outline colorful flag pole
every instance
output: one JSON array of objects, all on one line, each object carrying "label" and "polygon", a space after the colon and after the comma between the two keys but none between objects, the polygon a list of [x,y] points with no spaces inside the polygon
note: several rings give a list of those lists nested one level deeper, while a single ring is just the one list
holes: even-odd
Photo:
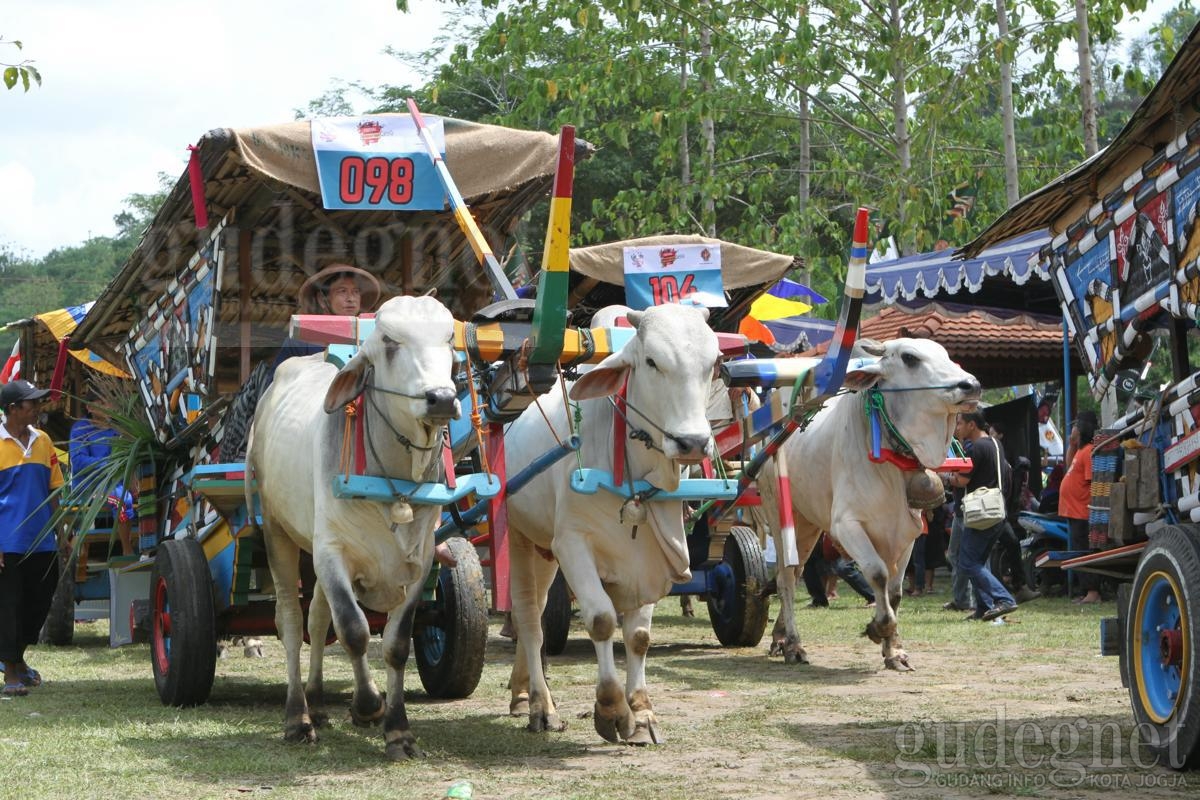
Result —
[{"label": "colorful flag pole", "polygon": [[455,218],[480,262],[485,268],[493,288],[505,301],[519,299],[515,290],[505,274],[486,239],[475,222],[465,201],[457,187],[413,99],[408,97],[407,104],[409,111],[447,193]]},{"label": "colorful flag pole", "polygon": [[575,127],[564,125],[560,132],[560,147],[551,202],[543,255],[542,271],[532,323],[530,364],[556,364],[562,352],[567,316],[567,301],[569,278],[569,245],[575,150]]},{"label": "colorful flag pole", "polygon": [[826,356],[817,368],[814,376],[817,395],[823,397],[839,388],[844,379],[850,352],[857,337],[865,289],[865,274],[869,249],[868,234],[869,210],[860,206],[857,213],[847,274],[845,282],[845,292],[838,321]]}]

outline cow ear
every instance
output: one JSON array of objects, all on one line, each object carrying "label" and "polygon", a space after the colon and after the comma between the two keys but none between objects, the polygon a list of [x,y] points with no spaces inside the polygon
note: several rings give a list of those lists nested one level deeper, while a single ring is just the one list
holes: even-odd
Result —
[{"label": "cow ear", "polygon": [[878,358],[850,358],[847,365],[843,388],[852,391],[860,391],[871,387],[877,382],[882,372]]},{"label": "cow ear", "polygon": [[858,356],[882,357],[885,352],[885,344],[869,338],[861,338],[856,341],[851,354]]},{"label": "cow ear", "polygon": [[644,311],[637,311],[631,310],[625,313],[625,317],[631,326],[635,329],[639,328],[644,315]]},{"label": "cow ear", "polygon": [[625,349],[604,359],[601,363],[582,375],[572,386],[569,393],[571,399],[578,400],[594,399],[614,395],[621,389],[629,373],[629,361],[624,357]]},{"label": "cow ear", "polygon": [[362,394],[367,382],[369,362],[365,355],[360,351],[338,371],[327,391],[324,402],[324,409],[327,414],[332,414]]}]

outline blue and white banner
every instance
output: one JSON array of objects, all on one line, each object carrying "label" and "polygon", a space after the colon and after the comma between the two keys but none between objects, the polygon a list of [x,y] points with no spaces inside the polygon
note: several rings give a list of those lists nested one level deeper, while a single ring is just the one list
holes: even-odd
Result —
[{"label": "blue and white banner", "polygon": [[715,243],[623,248],[626,303],[632,309],[642,309],[666,303],[686,301],[709,307],[727,307],[722,278],[720,246]]},{"label": "blue and white banner", "polygon": [[[446,204],[444,189],[431,159],[411,118],[407,115],[389,115],[316,119],[311,122],[311,133],[324,209],[394,210],[443,210]],[[424,120],[440,153],[445,154],[444,120],[428,115]]]}]

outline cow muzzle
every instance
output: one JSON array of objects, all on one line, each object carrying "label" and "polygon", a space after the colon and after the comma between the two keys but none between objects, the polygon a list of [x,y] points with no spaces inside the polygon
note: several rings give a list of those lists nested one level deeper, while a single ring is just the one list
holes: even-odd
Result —
[{"label": "cow muzzle", "polygon": [[446,421],[453,419],[459,419],[461,415],[461,408],[455,392],[452,388],[439,387],[434,389],[430,389],[425,392],[425,415],[428,419]]},{"label": "cow muzzle", "polygon": [[686,464],[696,464],[711,456],[712,452],[712,436],[679,435],[667,434],[663,441],[663,451],[670,459]]},{"label": "cow muzzle", "polygon": [[953,395],[957,398],[955,404],[959,406],[959,411],[970,411],[976,408],[981,398],[982,392],[982,387],[979,381],[972,376],[957,383],[953,389]]}]

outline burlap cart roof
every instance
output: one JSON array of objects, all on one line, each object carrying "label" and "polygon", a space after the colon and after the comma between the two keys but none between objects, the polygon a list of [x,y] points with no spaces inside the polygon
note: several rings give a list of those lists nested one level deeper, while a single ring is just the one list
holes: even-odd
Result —
[{"label": "burlap cart roof", "polygon": [[[211,229],[231,213],[224,240],[227,257],[220,296],[218,325],[231,329],[221,332],[221,346],[238,341],[237,325],[250,323],[255,360],[273,351],[296,308],[299,287],[331,257],[347,259],[377,276],[386,296],[438,289],[438,297],[462,316],[487,303],[492,295],[484,274],[450,210],[413,212],[324,210],[320,198],[308,122],[291,122],[270,126],[212,130],[197,144]],[[521,216],[549,193],[557,161],[558,136],[445,118],[446,164],[492,249],[503,259]],[[196,230],[188,173],[184,171],[133,253],[72,338],[72,347],[87,346],[116,363],[125,364],[117,352],[131,329],[207,239],[207,231]],[[586,159],[593,149],[587,142],[576,140],[576,162]],[[218,355],[218,374],[227,369],[228,359]],[[248,254],[248,268],[238,262],[242,252]],[[242,274],[250,278],[243,294]]]},{"label": "burlap cart roof", "polygon": [[755,298],[785,275],[789,270],[803,266],[802,260],[796,257],[752,248],[722,240],[694,235],[661,235],[607,243],[570,250],[571,288],[569,306],[572,310],[572,324],[587,325],[593,312],[606,305],[625,303],[623,251],[627,247],[653,247],[702,243],[721,247],[722,277],[730,305],[723,309],[712,309],[709,323],[719,330],[734,330]]},{"label": "burlap cart roof", "polygon": [[624,272],[623,254],[626,247],[655,247],[677,245],[708,244],[720,247],[722,277],[726,290],[775,283],[793,267],[795,259],[791,256],[756,249],[720,240],[694,235],[665,235],[626,240],[579,248],[572,248],[570,252],[570,268],[582,275],[611,284],[624,285]]},{"label": "burlap cart roof", "polygon": [[[553,174],[558,148],[558,137],[542,132],[525,131],[443,117],[446,138],[446,162],[462,195],[469,201],[480,196],[513,189],[529,180],[531,176]],[[232,130],[233,144],[242,162],[252,170],[286,184],[319,195],[319,184],[312,148],[309,121],[300,122]],[[382,118],[408,115],[379,114],[369,116]]]}]

